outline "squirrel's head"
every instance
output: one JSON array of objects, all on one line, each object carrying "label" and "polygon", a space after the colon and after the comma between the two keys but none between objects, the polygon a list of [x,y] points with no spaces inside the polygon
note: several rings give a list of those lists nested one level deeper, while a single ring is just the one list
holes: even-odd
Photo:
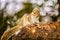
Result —
[{"label": "squirrel's head", "polygon": [[31,14],[32,15],[37,18],[38,17],[40,16],[39,9],[38,8],[34,8]]},{"label": "squirrel's head", "polygon": [[40,9],[37,8],[33,9],[33,10],[30,15],[30,19],[32,23],[37,23],[37,20],[38,22],[40,15],[39,10]]}]

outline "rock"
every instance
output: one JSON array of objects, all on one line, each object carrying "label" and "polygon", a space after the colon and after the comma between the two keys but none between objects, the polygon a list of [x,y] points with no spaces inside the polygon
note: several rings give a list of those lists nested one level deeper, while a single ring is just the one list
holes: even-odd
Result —
[{"label": "rock", "polygon": [[56,40],[60,39],[60,22],[54,22],[50,23],[43,23],[35,24],[27,25],[26,27],[22,28],[21,32],[17,35],[13,35],[12,38],[12,40]]}]

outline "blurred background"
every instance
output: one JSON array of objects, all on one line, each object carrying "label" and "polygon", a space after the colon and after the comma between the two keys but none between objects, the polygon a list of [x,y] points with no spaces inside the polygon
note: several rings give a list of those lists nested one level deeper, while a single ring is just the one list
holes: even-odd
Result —
[{"label": "blurred background", "polygon": [[38,19],[42,22],[47,22],[56,21],[60,21],[60,5],[59,7],[60,3],[60,0],[0,0],[0,38],[1,36],[5,30],[9,27],[13,27],[17,24],[18,24],[20,18],[25,14],[31,13],[34,8],[38,7],[40,12],[40,19]]}]

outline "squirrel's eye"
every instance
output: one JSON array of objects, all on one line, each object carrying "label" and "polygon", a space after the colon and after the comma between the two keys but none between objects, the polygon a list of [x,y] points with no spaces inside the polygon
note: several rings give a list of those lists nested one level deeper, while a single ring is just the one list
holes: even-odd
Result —
[{"label": "squirrel's eye", "polygon": [[35,12],[34,13],[35,15]]}]

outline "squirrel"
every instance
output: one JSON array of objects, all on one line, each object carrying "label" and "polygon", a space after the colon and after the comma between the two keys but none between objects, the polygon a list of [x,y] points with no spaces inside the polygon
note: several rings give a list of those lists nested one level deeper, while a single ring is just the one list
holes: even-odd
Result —
[{"label": "squirrel", "polygon": [[31,13],[27,15],[23,15],[21,19],[20,20],[20,21],[17,25],[13,27],[8,30],[5,31],[1,37],[1,40],[9,40],[9,38],[13,36],[13,35],[17,33],[17,35],[20,31],[18,30],[20,30],[25,26],[29,24],[30,25],[35,23],[39,23],[39,18],[40,14],[39,16],[39,11],[36,7],[35,9],[33,9],[32,13]]}]

